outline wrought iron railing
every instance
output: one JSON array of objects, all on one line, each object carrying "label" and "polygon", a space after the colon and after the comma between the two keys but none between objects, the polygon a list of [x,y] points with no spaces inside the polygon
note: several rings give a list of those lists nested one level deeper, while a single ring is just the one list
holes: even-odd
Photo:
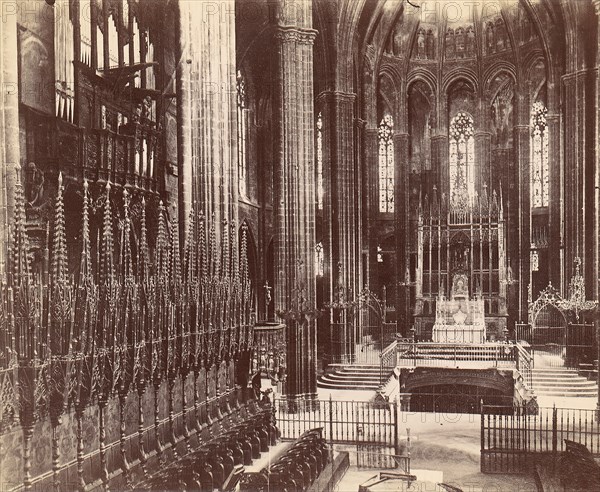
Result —
[{"label": "wrought iron railing", "polygon": [[382,351],[380,355],[380,379],[379,383],[380,385],[384,384],[387,380],[389,376],[391,371],[396,367],[397,363],[397,341],[393,341],[384,349]]},{"label": "wrought iron railing", "polygon": [[332,445],[337,444],[346,446],[356,446],[357,464],[364,467],[395,468],[399,467],[404,470],[410,470],[410,455],[406,453],[406,446],[401,445],[398,417],[398,406],[396,402],[348,401],[333,401],[330,396],[330,400],[322,400],[300,408],[298,405],[293,405],[291,412],[289,402],[284,399],[273,399],[274,411],[277,424],[283,440],[294,440],[310,429],[322,428],[324,438]]},{"label": "wrought iron railing", "polygon": [[517,350],[516,353],[516,367],[523,378],[523,380],[527,388],[532,389],[532,380],[533,358],[529,345],[525,343],[516,342],[515,346]]},{"label": "wrought iron railing", "polygon": [[398,365],[407,366],[455,367],[459,365],[466,368],[470,365],[477,367],[516,367],[517,353],[517,347],[512,343],[457,344],[447,343],[400,341],[398,345]]},{"label": "wrought iron railing", "polygon": [[588,410],[564,408],[540,408],[534,411],[523,407],[500,407],[483,405],[481,413],[481,471],[485,473],[530,473],[536,460],[543,456],[554,460],[565,448],[565,439],[585,445],[595,457],[600,457],[600,427],[595,410]]}]

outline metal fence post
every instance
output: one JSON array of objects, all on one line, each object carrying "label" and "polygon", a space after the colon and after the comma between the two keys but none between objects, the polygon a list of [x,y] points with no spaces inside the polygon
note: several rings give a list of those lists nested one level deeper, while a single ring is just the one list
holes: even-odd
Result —
[{"label": "metal fence post", "polygon": [[557,451],[557,409],[554,403],[553,407],[552,420],[552,453],[553,457],[552,464],[554,469],[556,463]]},{"label": "metal fence post", "polygon": [[485,458],[484,451],[485,441],[484,418],[484,411],[483,398],[480,401],[480,412],[481,416],[480,431],[480,470],[483,474],[485,471],[485,463],[484,465]]},{"label": "metal fence post", "polygon": [[[394,421],[395,433],[395,453],[398,457],[400,454],[400,439],[399,432],[400,434],[399,425],[399,395],[396,395],[393,403],[394,407],[394,415],[395,423]],[[397,466],[399,466],[400,461],[398,458],[397,462]]]},{"label": "metal fence post", "polygon": [[329,420],[330,438],[330,442],[331,448],[333,451],[333,412],[332,397],[330,393],[329,400]]}]

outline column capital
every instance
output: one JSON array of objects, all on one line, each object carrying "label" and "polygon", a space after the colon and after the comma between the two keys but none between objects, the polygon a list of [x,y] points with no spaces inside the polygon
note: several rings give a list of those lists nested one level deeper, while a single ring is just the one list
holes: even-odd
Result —
[{"label": "column capital", "polygon": [[566,74],[562,75],[561,79],[565,84],[574,82],[575,81],[580,77],[587,74],[591,70],[596,70],[592,68],[582,68],[584,69],[579,69]]},{"label": "column capital", "polygon": [[327,103],[340,101],[349,102],[353,103],[356,98],[356,93],[350,93],[342,91],[328,90],[323,91],[318,95],[317,100],[322,100]]},{"label": "column capital", "polygon": [[274,32],[274,38],[281,43],[290,43],[292,42],[300,44],[313,45],[315,39],[317,34],[317,31],[313,29],[304,28],[292,26],[276,26]]}]

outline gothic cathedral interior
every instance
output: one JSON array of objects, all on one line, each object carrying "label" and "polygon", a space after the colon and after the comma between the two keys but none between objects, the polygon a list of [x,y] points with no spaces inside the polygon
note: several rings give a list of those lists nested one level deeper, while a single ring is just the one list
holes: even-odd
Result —
[{"label": "gothic cathedral interior", "polygon": [[[355,472],[363,490],[387,490],[368,478],[440,484],[441,490],[461,490],[468,475],[489,486],[489,473],[502,474],[508,491],[523,482],[540,491],[585,459],[593,473],[574,473],[574,490],[600,487],[599,391],[600,265],[600,0],[0,0],[0,482],[1,490],[185,489],[189,490],[359,490],[348,477]],[[461,464],[445,469],[424,434],[413,441],[402,416],[441,413],[480,415],[472,428],[477,464],[471,476]],[[542,453],[563,453],[557,469],[546,469]],[[573,431],[570,409],[588,413]],[[537,421],[547,442],[530,434],[529,421]]]}]

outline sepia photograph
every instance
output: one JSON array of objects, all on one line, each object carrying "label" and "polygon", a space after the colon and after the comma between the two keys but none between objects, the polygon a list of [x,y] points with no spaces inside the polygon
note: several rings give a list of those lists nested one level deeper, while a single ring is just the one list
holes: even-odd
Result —
[{"label": "sepia photograph", "polygon": [[229,492],[569,492],[600,490],[600,0],[0,0],[0,492],[186,491]]}]

